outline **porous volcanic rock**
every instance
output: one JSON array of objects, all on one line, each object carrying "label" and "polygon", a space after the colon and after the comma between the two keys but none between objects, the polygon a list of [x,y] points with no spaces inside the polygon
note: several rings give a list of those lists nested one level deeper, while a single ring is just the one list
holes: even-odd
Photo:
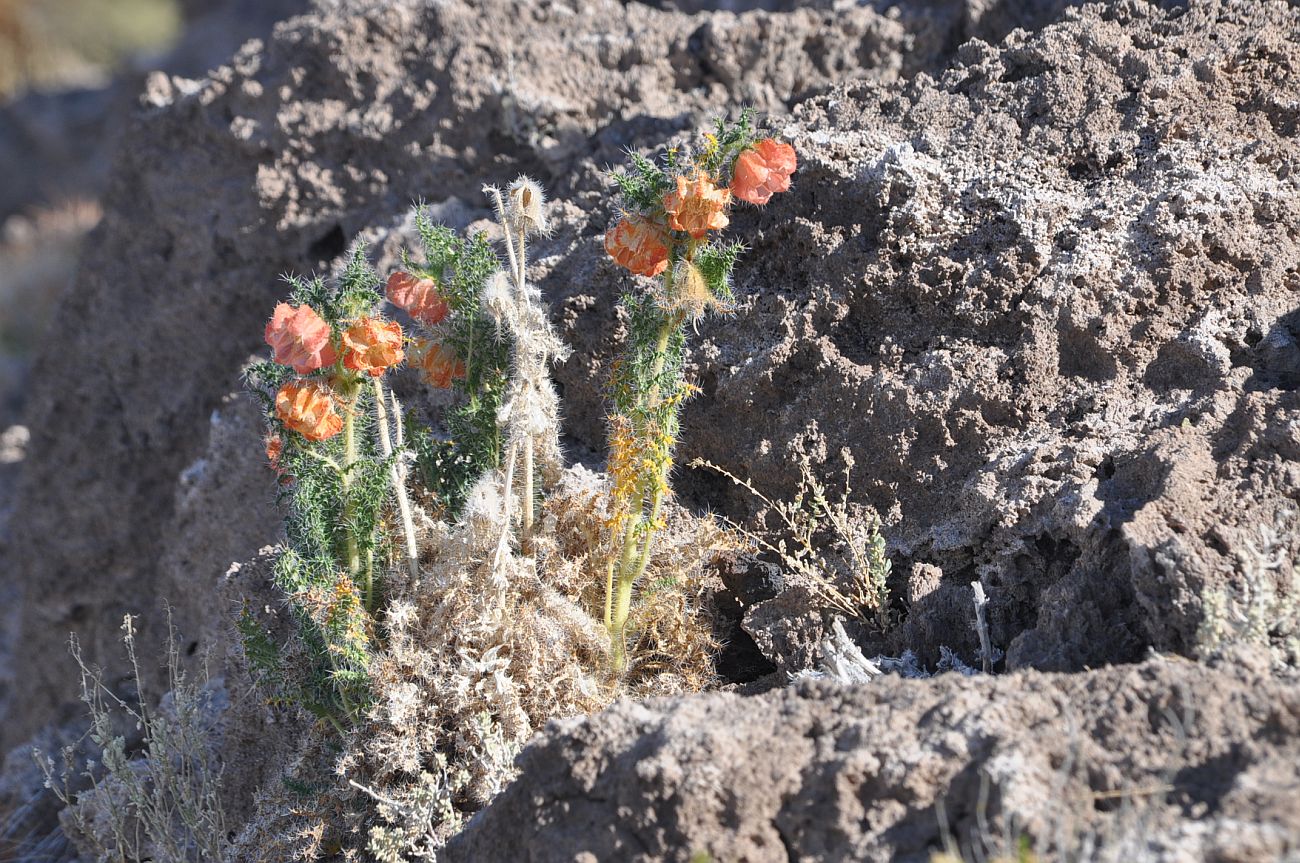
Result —
[{"label": "porous volcanic rock", "polygon": [[1001,677],[946,675],[921,681],[885,676],[858,688],[814,681],[748,698],[722,693],[617,705],[597,716],[553,721],[519,758],[520,776],[450,844],[445,859],[464,863],[741,860],[750,861],[926,861],[949,840],[971,860],[1006,852],[1011,860],[1022,837],[1046,859],[1137,861],[1276,861],[1300,842],[1300,688],[1240,667],[1209,668],[1180,660],[1158,660],[1077,675],[1025,671]]},{"label": "porous volcanic rock", "polygon": [[[533,173],[560,196],[609,209],[602,170],[630,146],[650,146],[720,110],[744,102],[782,117],[793,103],[840,81],[865,77],[888,84],[921,69],[940,70],[976,21],[969,10],[1003,5],[955,1],[926,5],[929,15],[834,7],[690,15],[635,3],[377,2],[350,0],[283,24],[266,43],[250,42],[225,67],[199,81],[152,75],[104,198],[105,220],[89,241],[77,282],[63,303],[36,368],[26,423],[33,437],[0,570],[23,595],[20,626],[5,630],[0,703],[7,711],[0,742],[16,742],[69,704],[73,690],[63,647],[68,630],[78,631],[89,656],[112,663],[115,627],[124,611],[142,611],[141,642],[156,640],[160,618],[151,608],[176,581],[166,561],[184,560],[186,537],[170,535],[184,472],[204,451],[210,413],[236,384],[239,366],[259,344],[262,324],[282,290],[278,275],[327,268],[357,236],[382,237],[415,199],[476,204],[483,181],[507,181],[522,169]],[[588,262],[601,221],[571,203],[565,236],[538,251],[544,255],[579,247]],[[275,525],[238,509],[210,513],[213,524],[249,519],[240,560],[275,538]],[[591,384],[578,392],[572,432],[580,446],[598,440]],[[201,608],[225,566],[186,571],[187,604]],[[582,298],[567,297],[566,315],[581,309]],[[613,288],[612,272],[604,272],[600,297]],[[1031,7],[1048,16],[1058,5],[1044,2]]]},{"label": "porous volcanic rock", "polygon": [[[873,645],[880,652],[916,651],[929,663],[945,643],[971,662],[977,649],[969,583],[984,582],[993,646],[1006,652],[1006,666],[1066,670],[1139,659],[1149,647],[1193,656],[1218,639],[1224,605],[1240,609],[1257,597],[1295,595],[1300,463],[1300,118],[1292,95],[1300,89],[1300,18],[1293,4],[1214,2],[1183,7],[1129,2],[1087,7],[1036,34],[1014,32],[1000,49],[972,41],[938,80],[922,74],[904,85],[855,84],[803,102],[781,128],[802,160],[792,191],[732,220],[751,247],[735,274],[740,303],[733,318],[702,324],[692,349],[692,375],[704,393],[685,410],[680,463],[699,455],[757,482],[761,492],[787,495],[798,483],[795,448],[825,455],[831,483],[841,447],[856,454],[855,496],[881,513],[894,565],[894,608],[905,620]],[[627,279],[592,243],[577,243],[547,274],[575,358],[559,372],[573,438],[600,431],[602,366],[622,327],[606,301]],[[695,469],[676,478],[678,493],[740,515],[755,503],[723,477]],[[1281,602],[1264,614],[1273,641],[1296,643],[1300,619]]]}]

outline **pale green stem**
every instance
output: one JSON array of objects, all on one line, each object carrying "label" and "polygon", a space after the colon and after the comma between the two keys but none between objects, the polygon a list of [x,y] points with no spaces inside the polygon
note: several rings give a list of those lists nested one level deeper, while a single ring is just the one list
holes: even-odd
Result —
[{"label": "pale green stem", "polygon": [[[660,474],[655,477],[648,521],[646,517],[644,490],[640,492],[641,509],[635,516],[630,518],[622,539],[622,551],[617,569],[617,578],[611,576],[607,584],[607,625],[611,639],[611,664],[615,673],[620,675],[625,671],[627,662],[625,632],[630,611],[633,586],[644,574],[648,566],[653,546],[653,540],[661,506],[667,468],[666,464],[659,468]],[[644,403],[649,409],[657,401],[660,388],[657,380],[663,372],[669,339],[681,322],[681,315],[673,315],[667,319],[657,335],[652,373],[655,383],[651,386]],[[636,530],[644,524],[644,538],[638,550],[636,539]],[[665,277],[666,285],[671,288],[671,269]],[[610,597],[611,587],[615,594]]]},{"label": "pale green stem", "polygon": [[345,404],[344,433],[344,459],[341,472],[341,478],[344,501],[344,509],[343,513],[347,534],[347,567],[349,575],[354,579],[358,577],[361,569],[358,537],[356,533],[355,516],[355,506],[351,496],[352,472],[358,459],[357,444],[355,431],[357,394],[357,387],[354,382],[338,387]]},{"label": "pale green stem", "polygon": [[[413,582],[418,580],[420,575],[416,535],[410,502],[400,467],[396,461],[390,463],[390,480],[397,500],[400,519],[402,523],[405,541],[408,571]],[[391,460],[393,453],[386,406],[385,392],[380,378],[375,376],[372,380],[375,394],[376,412],[381,452],[386,460]]]}]

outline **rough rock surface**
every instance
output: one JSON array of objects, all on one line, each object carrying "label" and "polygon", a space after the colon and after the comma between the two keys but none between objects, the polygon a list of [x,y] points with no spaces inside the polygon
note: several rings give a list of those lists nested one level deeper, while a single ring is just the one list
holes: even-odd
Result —
[{"label": "rough rock surface", "polygon": [[620,704],[594,717],[554,721],[520,757],[521,776],[452,843],[448,861],[643,861],[744,860],[754,863],[800,860],[925,861],[949,839],[973,859],[1013,850],[1022,835],[1047,859],[1138,861],[1275,861],[1300,844],[1300,689],[1242,668],[1209,668],[1182,661],[1158,660],[1079,675],[1021,672],[997,678],[948,675],[921,681],[887,677],[851,689],[826,682],[805,683],[750,698],[724,694]]},{"label": "rough rock surface", "polygon": [[[1238,639],[1269,647],[1210,668],[1172,660],[1067,676],[1025,671],[994,679],[879,680],[855,691],[811,684],[745,701],[733,696],[622,706],[599,718],[558,723],[523,759],[525,775],[458,843],[464,859],[518,859],[529,835],[534,859],[687,859],[697,851],[756,859],[921,859],[937,838],[940,801],[959,840],[970,840],[983,771],[993,814],[1013,814],[1033,838],[1128,830],[1166,859],[1268,859],[1296,836],[1298,688],[1266,667],[1297,661],[1300,425],[1300,17],[1293,2],[1213,0],[1192,5],[1125,0],[1075,11],[1041,29],[1062,5],[947,1],[918,7],[739,2],[735,13],[596,2],[349,2],[296,19],[204,81],[151,77],[81,268],[35,371],[22,478],[0,559],[5,610],[0,742],[15,743],[68,710],[74,687],[63,643],[75,629],[92,658],[112,661],[121,613],[142,611],[141,641],[157,640],[161,600],[173,603],[196,654],[220,649],[229,605],[222,574],[276,538],[272,478],[259,462],[254,412],[226,398],[281,288],[276,275],[328,267],[355,237],[374,239],[389,263],[408,202],[421,196],[466,223],[479,211],[479,184],[533,172],[557,197],[555,237],[538,245],[535,272],[576,355],[559,373],[573,453],[600,456],[606,363],[623,331],[612,302],[628,279],[601,254],[598,238],[614,208],[599,171],[627,147],[650,147],[741,101],[760,106],[801,154],[795,189],[765,209],[739,212],[734,229],[753,246],[736,275],[741,301],[732,320],[701,324],[690,364],[703,393],[687,410],[683,457],[709,457],[779,496],[796,486],[795,447],[829,458],[846,445],[857,454],[856,496],[883,515],[895,570],[895,628],[866,636],[879,651],[975,657],[969,582],[985,583],[993,641],[1009,667],[1069,670],[1142,659],[1150,648],[1195,657]],[[809,664],[817,641],[789,592],[740,609],[783,670]],[[687,470],[676,479],[681,498],[743,515],[753,503],[714,475]],[[267,717],[245,698],[232,747],[253,749]],[[1132,831],[1123,795],[1150,802]]]},{"label": "rough rock surface", "polygon": [[[259,344],[262,322],[281,290],[277,275],[326,267],[355,236],[397,222],[412,199],[477,202],[479,184],[530,170],[561,196],[595,201],[605,194],[599,172],[628,146],[650,146],[725,106],[746,102],[777,114],[833,82],[862,77],[889,83],[923,69],[939,70],[967,34],[1013,23],[996,2],[926,3],[926,14],[832,7],[692,15],[632,3],[373,3],[354,0],[283,25],[264,46],[253,42],[207,80],[152,76],[104,200],[105,221],[90,240],[76,288],[63,304],[38,365],[26,422],[33,435],[1,572],[23,592],[21,626],[6,629],[0,702],[8,711],[2,741],[19,741],[67,704],[72,688],[62,645],[70,628],[79,632],[90,656],[109,658],[115,622],[125,610],[146,611],[141,637],[147,642],[159,618],[139,604],[172,588],[164,562],[185,557],[173,528],[181,474],[204,450],[208,416],[236,382],[238,367]],[[594,405],[576,386],[574,435],[580,444],[595,442]],[[198,608],[225,568],[188,570],[185,584]],[[598,224],[573,207],[560,251],[580,226],[587,261]],[[243,560],[275,534],[259,513],[237,530],[266,531],[230,557]],[[1022,8],[1050,17],[1061,4],[1046,1]],[[243,509],[210,514],[227,524],[249,516]],[[583,312],[583,297],[570,297],[567,313]]]},{"label": "rough rock surface", "polygon": [[[1150,647],[1194,656],[1224,628],[1220,607],[1248,606],[1252,597],[1295,595],[1300,443],[1300,143],[1293,95],[1300,87],[1300,19],[1293,4],[1219,2],[1167,8],[1130,2],[1087,8],[1036,34],[1013,33],[1000,49],[972,41],[938,81],[922,75],[904,86],[853,85],[802,103],[784,128],[803,160],[792,192],[734,221],[753,248],[736,273],[742,301],[734,319],[702,325],[692,359],[704,395],[686,409],[682,462],[701,455],[757,482],[766,493],[789,493],[799,478],[789,442],[832,456],[849,446],[859,465],[854,491],[883,515],[895,568],[895,605],[906,621],[876,645],[884,653],[913,648],[932,664],[942,643],[971,660],[976,650],[969,582],[985,583],[993,645],[1007,653],[1006,666],[1067,670],[1138,659]],[[599,430],[601,363],[618,323],[605,302],[624,278],[591,244],[577,244],[547,275],[576,357],[560,374],[574,438]],[[753,504],[724,478],[696,470],[679,476],[678,491],[739,513]],[[1296,615],[1270,599],[1268,630],[1295,642]]]}]

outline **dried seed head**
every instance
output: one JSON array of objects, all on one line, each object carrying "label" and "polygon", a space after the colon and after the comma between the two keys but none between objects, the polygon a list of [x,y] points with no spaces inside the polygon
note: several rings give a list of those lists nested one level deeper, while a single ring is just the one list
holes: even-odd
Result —
[{"label": "dried seed head", "polygon": [[510,223],[528,234],[546,234],[549,228],[545,212],[545,195],[539,184],[528,177],[521,176],[509,186],[506,217]]}]

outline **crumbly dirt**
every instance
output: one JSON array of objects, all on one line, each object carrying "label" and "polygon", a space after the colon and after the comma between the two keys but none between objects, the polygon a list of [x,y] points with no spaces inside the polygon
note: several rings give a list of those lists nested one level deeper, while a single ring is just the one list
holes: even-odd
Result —
[{"label": "crumbly dirt", "polygon": [[[779,497],[797,487],[799,451],[826,461],[829,482],[842,446],[855,452],[854,498],[880,512],[894,567],[890,626],[853,628],[867,654],[911,652],[932,668],[944,647],[978,665],[970,582],[983,582],[999,679],[882,680],[856,691],[809,686],[748,701],[722,695],[635,707],[556,727],[524,756],[524,777],[480,820],[555,818],[546,838],[578,860],[617,847],[660,860],[746,841],[757,861],[789,840],[796,859],[922,854],[935,837],[938,799],[961,837],[969,836],[982,766],[990,769],[998,807],[1031,820],[1035,839],[1070,814],[1091,830],[1113,802],[1176,770],[1151,815],[1155,841],[1204,859],[1265,859],[1288,838],[1270,825],[1300,822],[1276,788],[1295,788],[1295,682],[1285,674],[1300,658],[1296,557],[1300,462],[1300,16],[1289,2],[1113,3],[1102,6],[961,2],[889,7],[740,2],[737,13],[588,2],[351,2],[292,20],[203,80],[152,76],[103,200],[104,215],[32,373],[22,476],[0,551],[0,596],[13,597],[0,651],[0,743],[14,744],[76,712],[66,632],[77,631],[90,657],[111,662],[122,612],[142,612],[141,642],[160,637],[160,599],[176,603],[197,651],[223,651],[221,582],[229,564],[276,540],[273,477],[259,465],[255,420],[223,402],[282,288],[277,274],[328,269],[355,238],[370,240],[382,268],[394,261],[409,203],[422,197],[460,226],[483,216],[479,186],[531,172],[553,193],[555,233],[536,247],[533,271],[575,356],[558,371],[570,456],[600,461],[607,364],[624,333],[613,302],[629,281],[601,252],[599,238],[616,207],[601,172],[628,148],[649,148],[740,102],[756,105],[801,156],[793,190],[763,209],[739,210],[733,227],[752,247],[735,274],[740,303],[731,319],[701,323],[689,360],[700,395],[686,410],[681,462],[704,456]],[[792,672],[815,662],[820,613],[773,581],[776,594],[729,584],[729,619],[745,624],[773,667]],[[674,478],[679,503],[746,518],[754,502],[718,475],[685,469]],[[1048,794],[1071,736],[1056,716],[1064,699],[1078,703],[1079,792],[1114,794],[1086,801]],[[587,762],[543,763],[570,734],[592,734]],[[1205,703],[1187,740],[1169,731],[1163,707]],[[487,859],[518,859],[482,829],[464,839]],[[1219,665],[1167,661],[1096,672],[1103,665],[1140,662],[1153,651]],[[747,743],[715,764],[714,731]],[[680,753],[638,769],[629,762],[662,745]],[[835,761],[839,745],[865,761]]]},{"label": "crumbly dirt", "polygon": [[[912,649],[932,664],[942,643],[970,659],[976,649],[969,582],[985,583],[993,644],[1006,652],[1006,666],[1068,670],[1138,659],[1150,648],[1195,656],[1205,633],[1205,595],[1240,594],[1251,581],[1287,594],[1300,537],[1296,522],[1300,355],[1300,184],[1296,113],[1285,95],[1300,88],[1294,5],[1218,3],[1166,11],[1141,2],[1079,12],[1037,34],[1014,33],[1000,50],[972,41],[938,81],[921,75],[904,86],[856,84],[801,103],[781,130],[793,140],[802,162],[793,191],[734,220],[753,248],[736,273],[741,304],[733,318],[703,325],[692,352],[694,378],[705,393],[685,411],[682,462],[699,455],[753,480],[768,494],[790,493],[799,479],[791,441],[829,459],[848,446],[858,459],[855,493],[883,516],[895,569],[893,592],[905,622],[874,645],[884,653]],[[575,359],[559,373],[573,436],[599,447],[600,370],[621,330],[606,301],[624,278],[584,237],[547,274]],[[742,516],[754,503],[722,477],[688,469],[677,478],[679,494]],[[1282,563],[1261,573],[1259,553]]]}]

